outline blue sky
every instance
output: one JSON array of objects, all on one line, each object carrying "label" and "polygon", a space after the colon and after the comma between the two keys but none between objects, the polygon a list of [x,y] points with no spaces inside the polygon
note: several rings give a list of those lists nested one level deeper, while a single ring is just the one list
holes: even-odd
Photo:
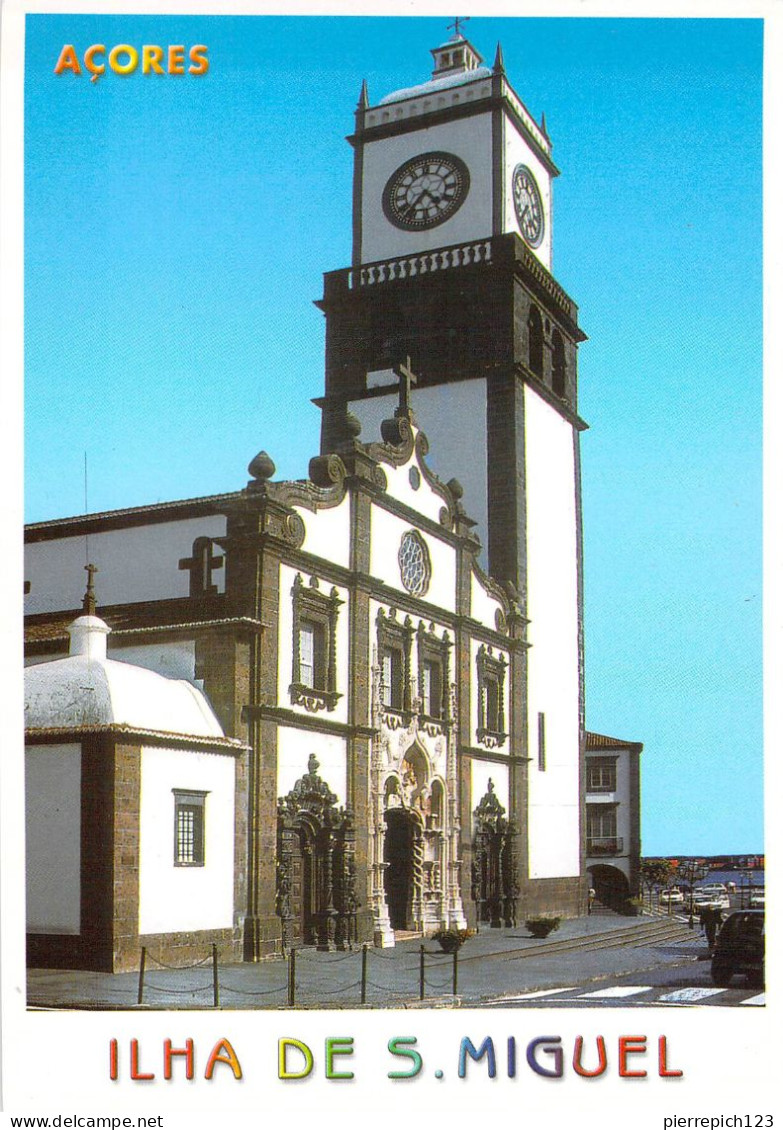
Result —
[{"label": "blue sky", "polygon": [[[363,77],[373,100],[429,76],[429,49],[447,38],[446,18],[218,18],[33,15],[26,20],[26,511],[31,521],[83,512],[85,451],[90,511],[240,489],[251,457],[265,447],[282,477],[302,477],[318,445],[318,412],[309,402],[323,390],[323,317],[311,302],[321,294],[323,272],[350,264],[352,153],[346,141]],[[751,20],[475,19],[466,34],[490,62],[500,39],[510,79],[534,116],[545,114],[561,176],[555,184],[554,275],[579,305],[588,340],[580,349],[580,412],[591,426],[582,439],[585,540],[587,719],[596,731],[643,742],[643,848],[646,854],[757,851],[763,847],[761,733],[761,22]],[[53,75],[62,44],[208,43],[211,67],[205,78]]]}]

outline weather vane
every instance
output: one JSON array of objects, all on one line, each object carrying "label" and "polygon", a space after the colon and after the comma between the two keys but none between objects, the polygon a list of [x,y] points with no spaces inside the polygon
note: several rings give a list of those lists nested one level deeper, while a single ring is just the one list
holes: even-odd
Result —
[{"label": "weather vane", "polygon": [[461,25],[469,21],[470,17],[455,17],[454,22],[448,26],[447,30],[454,30],[455,34],[455,38],[461,36]]}]

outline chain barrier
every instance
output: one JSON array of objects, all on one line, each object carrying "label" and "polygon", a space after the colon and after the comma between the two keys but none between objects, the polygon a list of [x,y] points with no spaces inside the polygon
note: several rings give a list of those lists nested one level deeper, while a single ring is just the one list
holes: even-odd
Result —
[{"label": "chain barrier", "polygon": [[[381,985],[368,977],[368,960],[371,952],[373,960],[385,961],[396,960],[406,973],[414,974],[411,965],[415,960],[418,970],[418,998],[423,1001],[426,988],[452,996],[457,994],[457,955],[444,961],[421,945],[418,953],[388,954],[376,950],[365,943],[361,950],[337,955],[331,954],[326,961],[318,951],[303,951],[293,947],[288,951],[286,983],[267,989],[242,989],[222,983],[219,977],[217,947],[213,945],[211,956],[193,964],[184,966],[169,965],[147,954],[146,947],[142,947],[139,971],[138,1004],[143,1004],[145,987],[156,993],[177,996],[201,994],[212,988],[214,1007],[220,1007],[220,989],[240,997],[257,998],[285,994],[288,1007],[295,1007],[297,986],[296,962],[302,959],[311,966],[329,967],[357,957],[361,962],[361,975],[358,980],[329,989],[321,987],[305,993],[331,997],[341,994],[346,995],[360,988],[360,1004],[366,1004],[368,987],[396,1000],[404,1000],[413,998],[413,984],[408,992],[396,985]],[[183,972],[202,968],[211,962],[213,971],[212,984],[179,988],[150,984],[145,981],[147,961],[151,960],[159,967],[170,972]],[[451,965],[451,977],[433,979],[432,974],[445,969]],[[430,957],[429,970],[425,972],[425,957]]]}]

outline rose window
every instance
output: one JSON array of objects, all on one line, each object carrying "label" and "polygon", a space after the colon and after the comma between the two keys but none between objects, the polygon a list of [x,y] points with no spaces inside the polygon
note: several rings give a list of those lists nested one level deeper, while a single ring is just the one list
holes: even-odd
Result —
[{"label": "rose window", "polygon": [[414,596],[421,596],[427,591],[431,572],[429,557],[426,545],[420,535],[414,531],[407,531],[402,538],[398,556],[401,578],[404,588]]}]

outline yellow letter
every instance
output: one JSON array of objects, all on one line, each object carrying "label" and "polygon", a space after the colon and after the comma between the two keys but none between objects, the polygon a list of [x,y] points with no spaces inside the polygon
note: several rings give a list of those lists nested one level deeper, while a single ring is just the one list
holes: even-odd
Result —
[{"label": "yellow letter", "polygon": [[[212,1079],[214,1068],[217,1063],[223,1063],[230,1066],[236,1079],[242,1079],[242,1070],[235,1052],[232,1046],[228,1040],[222,1038],[214,1047],[208,1061],[205,1073],[205,1079],[210,1080]],[[219,1054],[222,1050],[225,1054]]]},{"label": "yellow letter", "polygon": [[76,53],[73,45],[65,45],[62,50],[59,58],[54,70],[54,74],[59,74],[66,70],[70,70],[77,75],[81,74],[81,71]]},{"label": "yellow letter", "polygon": [[144,45],[142,48],[142,68],[143,74],[147,74],[153,71],[157,74],[164,74],[164,70],[160,62],[163,55],[163,50],[160,46],[152,45]]},{"label": "yellow letter", "polygon": [[[278,1041],[279,1059],[279,1068],[278,1075],[279,1079],[299,1079],[307,1077],[313,1069],[314,1060],[310,1049],[304,1042],[291,1038],[282,1038]],[[287,1047],[293,1047],[300,1051],[304,1057],[304,1067],[299,1072],[288,1072],[287,1067]]]},{"label": "yellow letter", "polygon": [[93,61],[94,56],[100,53],[105,54],[105,45],[96,44],[89,47],[86,51],[84,57],[84,62],[86,67],[92,74],[91,82],[97,82],[101,74],[105,73],[105,63],[95,64]]},{"label": "yellow letter", "polygon": [[207,56],[208,47],[205,45],[195,45],[190,48],[189,57],[192,64],[188,69],[190,74],[198,75],[205,74],[209,68],[209,62]]},{"label": "yellow letter", "polygon": [[[109,55],[109,65],[114,72],[121,75],[129,74],[135,71],[138,64],[138,53],[136,49],[130,45],[124,44],[119,44],[112,49]],[[127,63],[121,65],[118,61],[118,55],[123,52],[127,53],[129,57]]]}]

